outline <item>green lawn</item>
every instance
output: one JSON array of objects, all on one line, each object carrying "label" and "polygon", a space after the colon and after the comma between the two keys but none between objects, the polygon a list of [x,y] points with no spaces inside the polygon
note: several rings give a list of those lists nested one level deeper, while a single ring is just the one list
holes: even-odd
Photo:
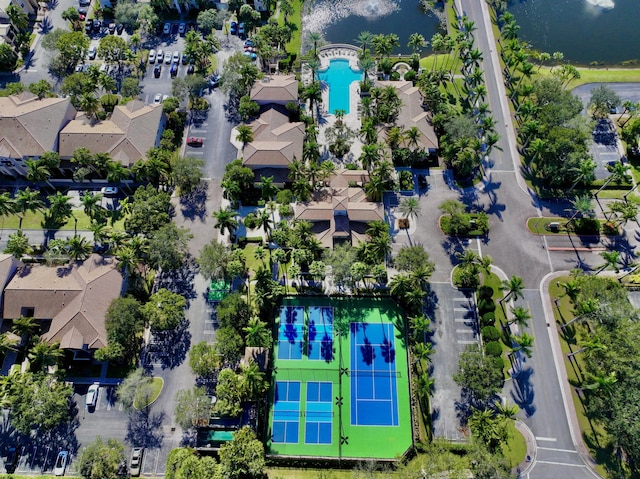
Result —
[{"label": "green lawn", "polygon": [[[555,235],[579,234],[574,231],[568,231],[566,227],[568,220],[562,217],[532,217],[527,220],[527,227],[529,231],[535,234]],[[616,236],[618,233],[610,235],[604,226],[605,222],[598,220],[600,232],[599,234],[610,236]],[[549,226],[552,223],[559,223],[559,228],[557,232],[550,231]]]},{"label": "green lawn", "polygon": [[515,468],[525,459],[527,450],[526,447],[526,441],[523,435],[517,430],[513,421],[509,421],[508,428],[508,439],[507,443],[502,445],[502,452],[509,462],[511,467]]},{"label": "green lawn", "polygon": [[[292,469],[268,468],[266,471],[268,479],[317,479],[321,478],[326,479],[349,479],[353,478],[353,472],[350,470],[322,469]],[[374,475],[378,475],[378,473],[373,473]]]},{"label": "green lawn", "polygon": [[147,404],[142,404],[137,403],[133,405],[137,409],[142,409],[151,405],[159,396],[162,391],[164,383],[163,379],[158,377],[153,377],[151,384],[152,388],[152,392],[150,396]]},{"label": "green lawn", "polygon": [[[559,326],[574,318],[572,303],[566,294],[562,284],[572,279],[568,276],[558,278],[550,283],[549,290],[551,301],[558,300],[558,306],[553,308],[555,319],[558,327],[560,342],[569,383],[574,385],[580,382],[578,375],[582,367],[582,361],[579,354],[575,356],[575,361],[571,361],[567,358],[567,354],[578,349],[575,328],[571,327],[567,328],[567,332],[563,333]],[[616,460],[605,431],[600,424],[591,422],[586,415],[582,402],[576,392],[575,388],[571,387],[571,393],[585,445],[589,448],[591,455],[597,460],[596,470],[603,478],[611,477],[607,474],[605,464],[609,462],[614,463]]]},{"label": "green lawn", "polygon": [[[73,230],[77,227],[78,230],[89,230],[91,223],[90,218],[81,210],[73,210],[73,217],[59,230]],[[22,223],[22,229],[42,229],[42,224],[44,220],[44,216],[42,212],[27,212],[24,216]],[[20,217],[17,215],[12,215],[7,217],[3,217],[0,221],[0,227],[7,229],[17,229],[20,224]],[[114,224],[113,228],[117,230],[124,230],[124,220],[122,219]],[[77,226],[75,223],[74,218],[77,218]]]},{"label": "green lawn", "polygon": [[[287,18],[287,23],[293,27],[292,36],[291,40],[287,45],[287,52],[293,55],[300,55],[302,36],[302,9],[305,3],[304,1],[291,1],[294,11],[294,13]],[[285,24],[284,16],[280,12],[279,21],[280,26]]]}]

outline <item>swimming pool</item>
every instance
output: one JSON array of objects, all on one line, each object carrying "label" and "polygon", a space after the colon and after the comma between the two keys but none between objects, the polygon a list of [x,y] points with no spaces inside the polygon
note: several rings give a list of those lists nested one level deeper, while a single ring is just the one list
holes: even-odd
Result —
[{"label": "swimming pool", "polygon": [[349,88],[352,82],[362,80],[362,70],[353,71],[349,65],[349,61],[345,59],[336,59],[330,61],[329,66],[326,70],[318,72],[318,78],[327,84],[329,89],[329,112],[334,115],[337,110],[343,110],[348,114],[350,110],[350,95]]}]

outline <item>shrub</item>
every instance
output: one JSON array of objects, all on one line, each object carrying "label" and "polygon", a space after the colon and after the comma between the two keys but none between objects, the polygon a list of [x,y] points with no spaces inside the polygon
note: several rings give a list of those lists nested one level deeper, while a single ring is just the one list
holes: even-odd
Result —
[{"label": "shrub", "polygon": [[350,170],[357,170],[358,168],[358,166],[354,163],[348,163],[345,165],[345,169]]},{"label": "shrub", "polygon": [[482,327],[481,333],[482,335],[483,340],[488,342],[492,341],[496,341],[500,339],[500,333],[498,329],[493,326],[489,325]]},{"label": "shrub", "polygon": [[416,78],[416,72],[413,70],[409,70],[411,71],[407,71],[404,75],[404,80],[413,82]]},{"label": "shrub", "polygon": [[499,357],[494,357],[490,358],[491,360],[492,366],[497,370],[503,370],[504,366],[504,362],[503,358],[498,356]]},{"label": "shrub", "polygon": [[483,299],[479,301],[478,306],[479,311],[481,315],[483,315],[488,312],[494,312],[496,308],[495,302],[493,300],[489,299]]},{"label": "shrub", "polygon": [[243,222],[246,228],[249,229],[253,229],[257,227],[259,222],[258,218],[257,217],[254,213],[250,213],[244,218]]},{"label": "shrub", "polygon": [[393,81],[399,81],[400,79],[400,73],[397,71],[392,71],[390,75],[390,80]]},{"label": "shrub", "polygon": [[292,193],[290,189],[286,189],[279,191],[276,196],[276,202],[283,205],[287,205],[291,203],[293,199]]},{"label": "shrub", "polygon": [[280,216],[284,217],[291,216],[293,212],[291,207],[287,204],[284,204],[279,206],[279,212]]},{"label": "shrub", "polygon": [[481,316],[481,325],[482,327],[487,326],[493,326],[495,323],[495,313],[493,312],[487,312]]},{"label": "shrub", "polygon": [[478,290],[478,298],[481,300],[488,300],[492,298],[494,294],[494,290],[491,286],[483,285]]},{"label": "shrub", "polygon": [[495,341],[491,341],[485,344],[485,353],[490,356],[499,357],[501,356],[502,352],[502,348],[499,342]]}]

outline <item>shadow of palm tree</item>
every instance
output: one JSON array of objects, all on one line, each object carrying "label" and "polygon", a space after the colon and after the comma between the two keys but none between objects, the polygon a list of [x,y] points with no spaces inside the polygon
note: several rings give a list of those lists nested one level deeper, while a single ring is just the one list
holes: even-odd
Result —
[{"label": "shadow of palm tree", "polygon": [[50,32],[53,28],[53,25],[49,16],[45,16],[40,23],[39,28],[39,30],[41,34],[46,34]]},{"label": "shadow of palm tree", "polygon": [[513,400],[518,407],[525,412],[526,416],[530,417],[535,413],[536,409],[535,405],[533,404],[535,395],[531,381],[531,377],[533,374],[533,369],[529,367],[527,368],[522,368],[513,377],[513,391],[510,392]]}]

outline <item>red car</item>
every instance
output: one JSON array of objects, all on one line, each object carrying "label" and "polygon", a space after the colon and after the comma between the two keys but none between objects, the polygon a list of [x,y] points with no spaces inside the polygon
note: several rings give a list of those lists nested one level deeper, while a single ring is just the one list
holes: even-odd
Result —
[{"label": "red car", "polygon": [[203,138],[199,137],[191,137],[187,138],[187,144],[191,146],[202,146],[203,144]]}]

